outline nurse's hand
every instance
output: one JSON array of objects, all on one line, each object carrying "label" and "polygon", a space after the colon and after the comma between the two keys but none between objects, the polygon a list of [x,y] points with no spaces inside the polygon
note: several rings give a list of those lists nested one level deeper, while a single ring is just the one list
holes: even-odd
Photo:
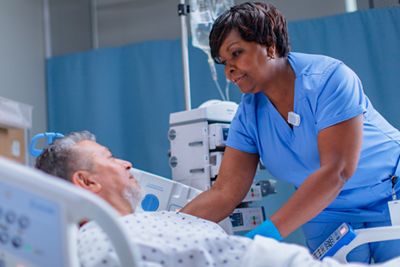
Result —
[{"label": "nurse's hand", "polygon": [[266,237],[272,238],[278,241],[280,241],[283,239],[279,231],[270,219],[268,219],[265,221],[260,225],[251,231],[246,234],[245,236],[252,239],[257,235],[260,235]]}]

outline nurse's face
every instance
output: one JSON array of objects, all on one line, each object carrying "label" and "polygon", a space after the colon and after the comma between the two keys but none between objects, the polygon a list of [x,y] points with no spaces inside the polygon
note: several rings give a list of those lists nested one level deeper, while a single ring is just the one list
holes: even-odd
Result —
[{"label": "nurse's face", "polygon": [[266,88],[272,76],[273,65],[270,59],[276,55],[270,55],[273,50],[255,42],[248,42],[242,39],[236,30],[232,30],[227,36],[220,47],[219,54],[221,63],[225,65],[225,74],[227,78],[238,86],[243,93],[255,93],[266,90]]}]

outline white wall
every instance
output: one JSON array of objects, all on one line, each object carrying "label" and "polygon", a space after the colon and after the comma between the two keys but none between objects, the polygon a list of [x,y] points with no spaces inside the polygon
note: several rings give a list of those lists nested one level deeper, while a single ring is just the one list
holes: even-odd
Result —
[{"label": "white wall", "polygon": [[[92,45],[91,41],[92,37],[91,33],[92,25],[91,21],[90,2],[92,1],[97,3],[98,35],[99,47],[109,47],[151,40],[180,39],[180,20],[177,14],[177,6],[180,0],[50,0],[52,16],[52,35],[54,55],[58,55],[90,49]],[[345,0],[270,0],[286,17],[290,21],[314,18],[338,14],[345,12]],[[375,7],[398,6],[398,0],[374,0]],[[361,10],[369,7],[369,0],[358,0],[357,4]],[[242,3],[248,0],[235,0],[235,3]]]},{"label": "white wall", "polygon": [[106,47],[149,40],[155,40],[176,39],[180,37],[180,19],[177,12],[177,6],[180,0],[146,1],[135,0],[133,1],[123,1],[119,4],[114,4],[111,0],[109,4],[99,4],[98,13],[98,19],[99,41],[100,47]]},{"label": "white wall", "polygon": [[[156,40],[175,39],[180,38],[180,19],[177,14],[177,6],[180,0],[97,0],[98,35],[99,47],[109,47],[150,40]],[[83,51],[89,49],[91,45],[91,23],[90,0],[50,0],[51,6],[51,16],[53,51],[53,55],[59,55],[67,53]],[[302,0],[298,1],[288,0],[276,0],[271,2],[275,5],[284,13],[288,20],[295,20],[318,17],[342,13],[345,11],[344,0],[321,1],[319,0]],[[236,0],[235,3],[245,2],[247,0]]]},{"label": "white wall", "polygon": [[[177,13],[178,0],[151,0],[147,1],[139,0],[99,0],[98,16],[99,42],[101,47],[117,46],[123,44],[148,40],[175,39],[180,37],[180,19]],[[277,8],[281,10],[288,20],[294,20],[318,17],[341,13],[345,11],[344,1],[338,1],[302,0],[298,1],[288,0],[275,0],[270,2],[274,4]],[[235,3],[239,3],[246,2],[246,0],[236,0]]]},{"label": "white wall", "polygon": [[43,13],[42,0],[0,0],[0,34],[1,38],[0,45],[0,96],[28,104],[33,105],[33,125],[31,133],[44,132],[47,128],[47,115],[45,85],[45,74],[43,26]]},{"label": "white wall", "polygon": [[50,28],[51,41],[52,41],[51,45],[52,55],[59,55],[74,52],[88,50],[92,48],[91,23],[91,7],[90,0],[49,0],[50,19],[51,23]]}]

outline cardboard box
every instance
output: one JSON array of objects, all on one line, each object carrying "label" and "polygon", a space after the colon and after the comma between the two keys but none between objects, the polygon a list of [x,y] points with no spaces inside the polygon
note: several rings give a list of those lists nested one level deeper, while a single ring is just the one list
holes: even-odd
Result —
[{"label": "cardboard box", "polygon": [[4,126],[0,126],[0,155],[24,164],[26,163],[26,154],[25,133],[25,129],[13,128],[9,128]]},{"label": "cardboard box", "polygon": [[31,128],[32,124],[32,106],[2,97],[0,95],[0,155],[24,164],[28,164],[28,158],[26,154],[27,148],[26,142],[27,138],[27,130]]}]

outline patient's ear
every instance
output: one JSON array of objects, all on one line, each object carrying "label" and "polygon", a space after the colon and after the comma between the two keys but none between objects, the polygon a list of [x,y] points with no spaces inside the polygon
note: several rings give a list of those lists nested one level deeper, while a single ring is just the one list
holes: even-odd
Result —
[{"label": "patient's ear", "polygon": [[96,177],[90,173],[86,171],[76,171],[72,176],[71,180],[73,184],[77,186],[90,191],[94,193],[97,193],[101,191],[102,187],[102,185],[96,181],[97,180],[93,178]]}]

